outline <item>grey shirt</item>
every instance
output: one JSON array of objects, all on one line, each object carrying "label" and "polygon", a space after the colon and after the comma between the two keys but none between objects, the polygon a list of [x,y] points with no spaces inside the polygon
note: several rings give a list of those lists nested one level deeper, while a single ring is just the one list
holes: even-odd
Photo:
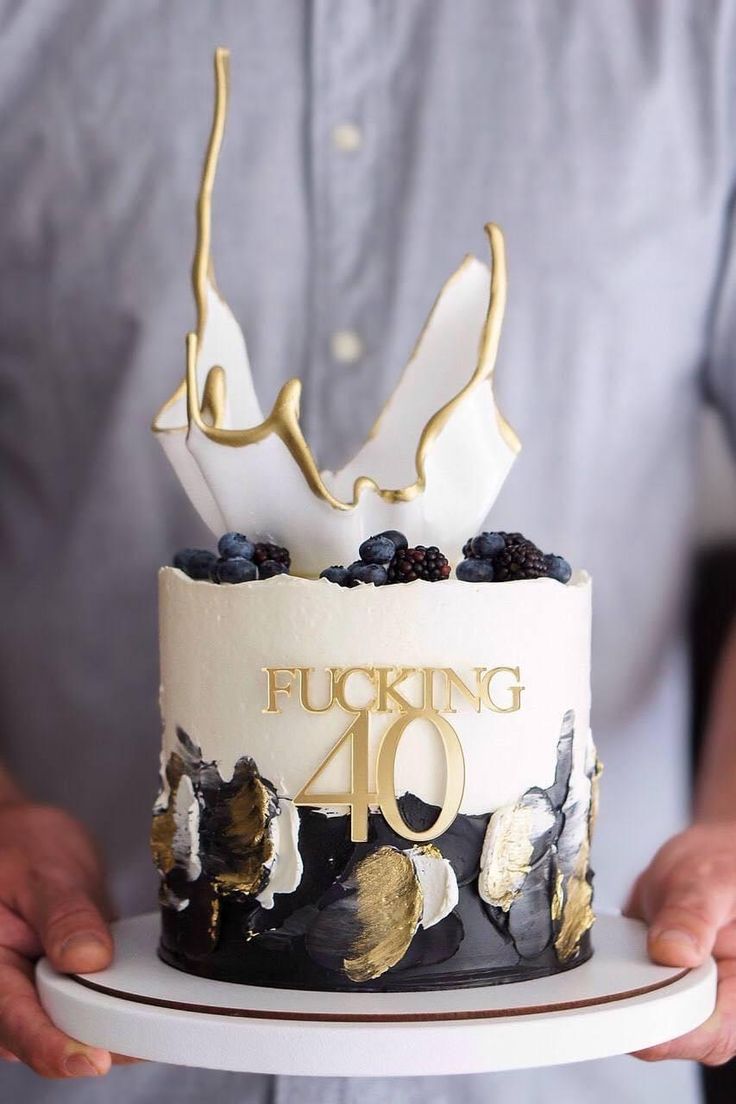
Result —
[{"label": "grey shirt", "polygon": [[[618,0],[223,0],[213,3],[0,0],[0,389],[1,493],[0,754],[33,793],[77,810],[107,850],[112,884],[124,913],[153,907],[155,888],[146,841],[156,776],[158,741],[155,573],[176,547],[207,539],[146,426],[183,371],[183,335],[194,317],[187,276],[193,247],[193,208],[212,100],[211,53],[217,43],[232,48],[233,101],[216,193],[214,246],[219,283],[246,332],[264,407],[292,374],[305,379],[304,423],[323,464],[338,464],[361,440],[401,369],[437,289],[466,251],[485,252],[481,226],[491,217],[505,228],[510,262],[510,301],[498,368],[498,402],[526,445],[492,516],[493,527],[520,529],[592,571],[595,580],[594,725],[606,771],[596,857],[599,903],[619,904],[634,875],[687,816],[686,685],[682,629],[691,546],[696,413],[707,396],[736,431],[736,254],[731,247],[736,105],[733,3]],[[103,1084],[44,1084],[20,1067],[0,1068],[0,1096],[38,1101],[196,1101],[207,1091],[221,1101],[401,1100],[542,1101],[696,1099],[694,1070],[685,1064],[648,1067],[622,1059],[578,1068],[458,1080],[359,1083],[250,1078],[148,1065],[118,1070]]]}]

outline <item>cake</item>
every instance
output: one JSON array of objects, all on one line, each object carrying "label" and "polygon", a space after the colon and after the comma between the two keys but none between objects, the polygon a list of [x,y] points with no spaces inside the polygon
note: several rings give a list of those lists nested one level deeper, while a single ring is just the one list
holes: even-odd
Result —
[{"label": "cake", "polygon": [[570,969],[591,957],[592,881],[589,859],[600,769],[589,727],[591,579],[518,534],[480,530],[518,450],[517,438],[494,405],[492,375],[505,297],[503,237],[489,226],[493,269],[467,258],[442,291],[401,381],[365,447],[341,473],[320,472],[298,425],[298,381],[285,384],[266,418],[258,409],[242,334],[214,285],[210,252],[211,193],[222,138],[227,94],[227,54],[217,51],[215,116],[200,196],[194,278],[199,324],[187,341],[187,377],[153,425],[196,508],[218,538],[218,551],[187,549],[160,571],[162,782],[153,815],[152,850],[161,878],[161,959],[191,974],[245,984],[333,991],[431,990],[521,981]]}]

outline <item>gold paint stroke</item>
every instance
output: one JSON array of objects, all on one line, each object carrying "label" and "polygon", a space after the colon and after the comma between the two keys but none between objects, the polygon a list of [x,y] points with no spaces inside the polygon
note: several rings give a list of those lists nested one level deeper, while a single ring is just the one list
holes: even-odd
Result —
[{"label": "gold paint stroke", "polygon": [[174,813],[178,787],[185,772],[185,766],[180,756],[175,752],[170,755],[166,770],[169,786],[168,800],[165,809],[154,814],[151,827],[150,846],[154,864],[162,877],[175,869],[176,863],[173,847],[176,825]]},{"label": "gold paint stroke", "polygon": [[379,977],[402,958],[411,942],[422,915],[423,895],[411,859],[394,848],[385,846],[365,857],[356,867],[354,877],[357,888],[357,916],[361,931],[344,963],[345,972],[352,981],[363,982]]},{"label": "gold paint stroke", "polygon": [[269,828],[272,811],[271,806],[272,796],[260,778],[254,774],[246,780],[226,802],[226,825],[224,834],[235,858],[232,869],[220,872],[214,877],[214,883],[222,893],[255,894],[261,889],[269,867],[274,858],[274,844]]},{"label": "gold paint stroke", "polygon": [[589,857],[589,843],[586,841],[579,853],[574,871],[567,880],[565,887],[561,927],[555,939],[555,948],[559,960],[564,963],[578,954],[582,937],[593,925],[595,918],[592,907],[592,887],[587,877]]}]

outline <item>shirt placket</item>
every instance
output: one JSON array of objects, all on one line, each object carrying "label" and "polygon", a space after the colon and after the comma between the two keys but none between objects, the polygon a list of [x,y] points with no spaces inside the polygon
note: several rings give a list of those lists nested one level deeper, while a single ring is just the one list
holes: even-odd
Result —
[{"label": "shirt placket", "polygon": [[314,449],[329,467],[348,456],[360,442],[371,421],[381,397],[375,393],[381,251],[376,242],[381,151],[378,5],[372,0],[313,0],[310,45],[310,101],[309,132],[311,245],[312,259],[310,298],[311,329],[304,422]]}]

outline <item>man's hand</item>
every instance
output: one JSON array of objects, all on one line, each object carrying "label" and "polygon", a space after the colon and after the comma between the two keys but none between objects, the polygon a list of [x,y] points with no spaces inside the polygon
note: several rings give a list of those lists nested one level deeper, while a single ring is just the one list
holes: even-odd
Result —
[{"label": "man's hand", "polygon": [[725,823],[696,825],[669,841],[657,854],[648,868],[638,879],[625,910],[626,914],[645,920],[649,924],[648,949],[653,960],[664,965],[693,967],[703,963],[711,953],[718,962],[718,994],[716,1010],[705,1024],[681,1038],[638,1052],[637,1056],[648,1061],[676,1058],[696,1060],[707,1065],[721,1065],[736,1056],[736,821]]},{"label": "man's hand", "polygon": [[55,1027],[39,1004],[33,978],[33,960],[45,953],[60,972],[89,972],[104,968],[112,960],[113,946],[106,919],[110,914],[104,891],[100,860],[90,839],[77,820],[58,809],[21,800],[0,805],[0,1058],[23,1062],[44,1077],[97,1076],[108,1072],[112,1060],[109,1052],[76,1042]]}]

